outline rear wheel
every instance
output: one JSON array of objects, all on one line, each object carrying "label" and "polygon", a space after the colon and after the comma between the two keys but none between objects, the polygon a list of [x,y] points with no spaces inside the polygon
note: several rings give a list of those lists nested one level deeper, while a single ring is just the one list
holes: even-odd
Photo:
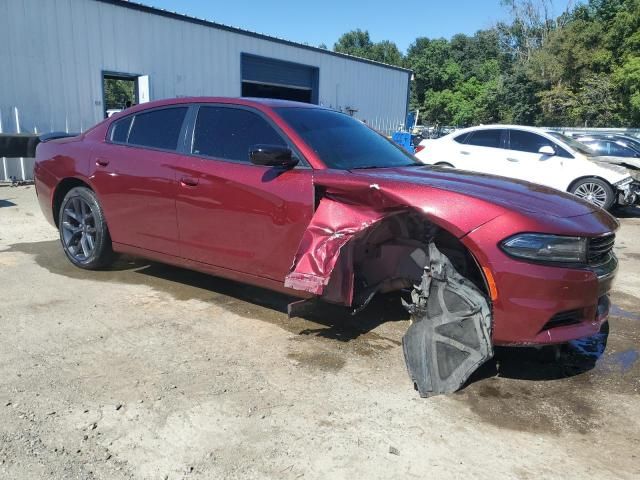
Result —
[{"label": "rear wheel", "polygon": [[583,179],[573,184],[569,191],[571,193],[586,200],[591,203],[608,210],[613,206],[615,199],[615,195],[611,186],[606,182],[600,179],[591,177],[589,178]]},{"label": "rear wheel", "polygon": [[104,267],[112,263],[113,254],[110,237],[101,206],[94,192],[86,187],[75,187],[68,192],[64,198],[59,211],[59,225],[60,239],[65,253],[71,262],[78,267],[86,269],[96,269]]}]

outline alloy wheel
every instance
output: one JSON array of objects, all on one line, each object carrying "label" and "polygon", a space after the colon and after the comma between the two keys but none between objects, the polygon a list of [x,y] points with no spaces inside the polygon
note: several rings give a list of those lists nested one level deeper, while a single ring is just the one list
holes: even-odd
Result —
[{"label": "alloy wheel", "polygon": [[586,182],[577,187],[573,194],[588,201],[600,207],[606,204],[607,198],[607,193],[605,189],[599,184],[590,182]]},{"label": "alloy wheel", "polygon": [[64,245],[69,254],[78,262],[83,262],[90,258],[95,248],[96,238],[97,233],[94,214],[89,203],[79,195],[71,198],[64,207],[61,226],[62,230]]}]

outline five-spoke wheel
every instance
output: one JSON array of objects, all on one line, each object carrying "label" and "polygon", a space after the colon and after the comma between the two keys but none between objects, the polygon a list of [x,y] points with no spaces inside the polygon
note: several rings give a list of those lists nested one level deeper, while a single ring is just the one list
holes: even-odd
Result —
[{"label": "five-spoke wheel", "polygon": [[104,267],[110,262],[112,256],[111,241],[107,227],[101,207],[93,191],[84,187],[77,187],[70,190],[65,197],[61,205],[59,215],[59,226],[61,243],[68,258],[76,265],[83,268],[92,269]]}]

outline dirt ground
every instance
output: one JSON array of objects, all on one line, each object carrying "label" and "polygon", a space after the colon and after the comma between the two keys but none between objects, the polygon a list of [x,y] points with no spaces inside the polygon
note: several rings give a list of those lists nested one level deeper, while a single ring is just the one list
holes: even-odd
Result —
[{"label": "dirt ground", "polygon": [[309,319],[286,319],[286,296],[163,265],[124,259],[112,271],[86,272],[73,267],[63,256],[55,229],[46,223],[38,208],[33,187],[0,187],[0,479],[79,479],[276,478],[280,479],[373,478],[640,478],[640,210],[623,211],[617,245],[621,266],[613,297],[614,306],[607,332],[568,347],[557,362],[544,352],[520,349],[500,349],[495,360],[481,369],[466,388],[454,395],[420,400],[408,378],[402,358],[401,339],[409,323],[394,297],[383,297],[354,319],[338,309],[323,309]]}]

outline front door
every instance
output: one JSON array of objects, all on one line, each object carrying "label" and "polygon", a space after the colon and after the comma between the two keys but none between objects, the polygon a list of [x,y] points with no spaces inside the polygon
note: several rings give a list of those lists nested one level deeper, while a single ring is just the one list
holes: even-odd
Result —
[{"label": "front door", "polygon": [[268,119],[255,110],[243,107],[209,105],[199,107],[194,126],[189,156],[184,157],[177,200],[177,209],[182,255],[187,258],[224,268],[282,281],[291,266],[301,238],[313,215],[313,171],[302,164],[290,170],[255,165],[249,162],[249,150],[253,145],[264,144],[292,146]]},{"label": "front door", "polygon": [[[523,130],[509,129],[509,144],[508,157],[514,165],[512,177],[563,190],[570,180],[566,178],[566,171],[564,167],[564,160],[570,157],[569,153],[550,139],[536,133]],[[555,151],[555,155],[540,152],[541,147],[550,147]]]}]

